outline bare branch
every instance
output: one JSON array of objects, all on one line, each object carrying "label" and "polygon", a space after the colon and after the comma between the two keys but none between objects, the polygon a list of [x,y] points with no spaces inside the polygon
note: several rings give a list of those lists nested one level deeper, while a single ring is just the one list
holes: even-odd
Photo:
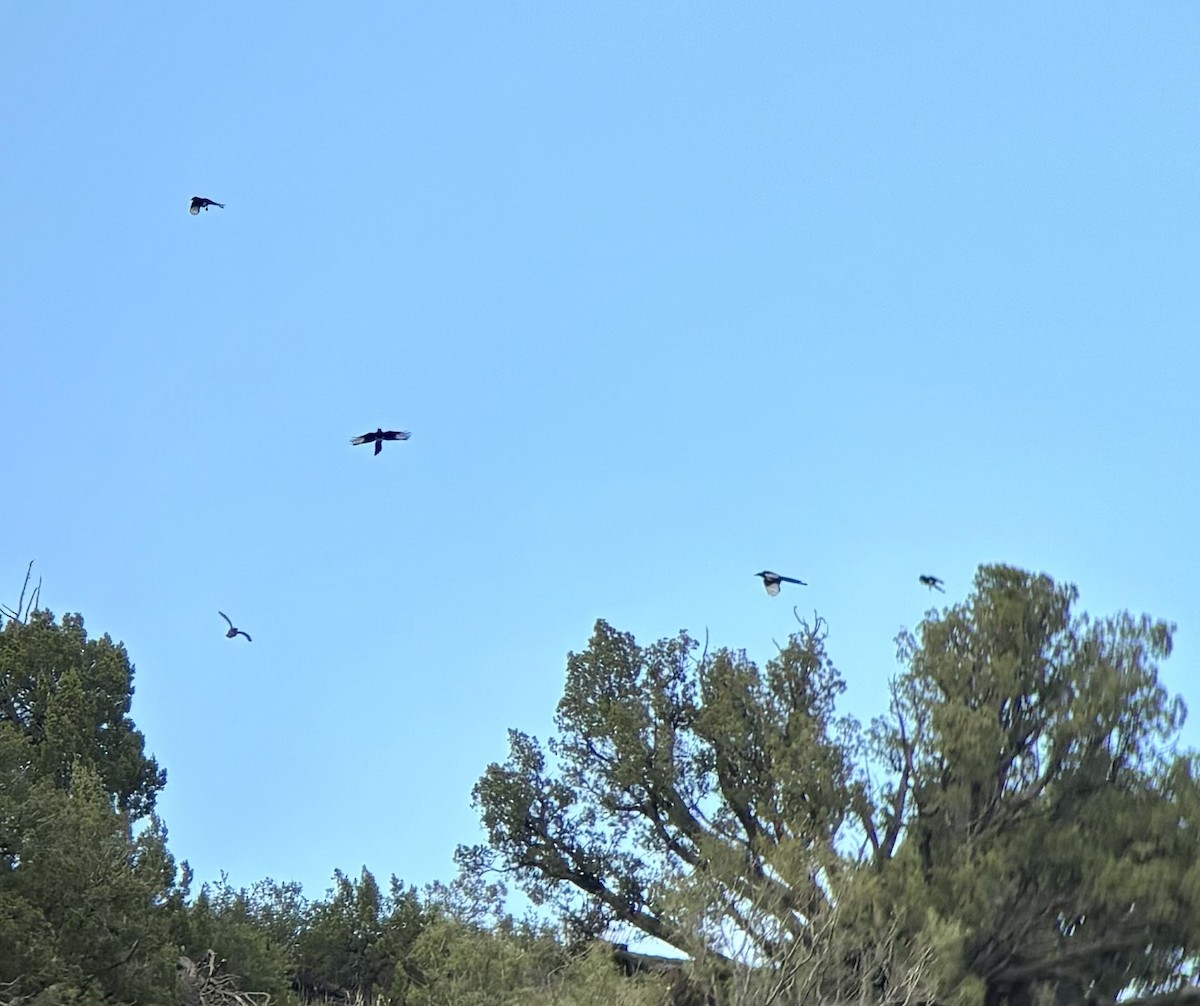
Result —
[{"label": "bare branch", "polygon": [[42,582],[40,576],[38,582],[30,597],[29,604],[25,605],[25,595],[29,585],[34,560],[30,560],[23,583],[16,608],[12,609],[0,603],[0,611],[11,620],[24,624],[27,620],[32,610],[35,610],[37,602],[40,597]]},{"label": "bare branch", "polygon": [[176,966],[178,980],[187,992],[186,999],[197,1006],[270,1006],[271,995],[264,992],[246,992],[237,988],[236,976],[221,972],[227,961],[218,958],[214,950],[209,949],[202,962],[198,964],[185,956],[180,957]]}]

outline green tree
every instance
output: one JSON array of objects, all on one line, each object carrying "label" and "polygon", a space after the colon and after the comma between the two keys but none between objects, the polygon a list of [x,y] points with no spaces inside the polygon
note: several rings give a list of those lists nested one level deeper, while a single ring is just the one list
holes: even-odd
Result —
[{"label": "green tree", "polygon": [[667,998],[667,985],[652,975],[622,976],[615,963],[610,946],[599,944],[571,953],[546,929],[505,919],[488,929],[450,915],[435,914],[411,947],[410,978],[404,1000],[408,1006],[556,1006],[664,1006]]},{"label": "green tree", "polygon": [[322,995],[347,991],[370,1002],[389,1002],[398,975],[402,976],[408,949],[422,930],[426,916],[415,888],[406,888],[393,876],[388,894],[383,896],[373,875],[364,867],[357,882],[336,870],[334,887],[326,900],[311,904],[297,937],[294,968],[295,986],[308,995]]},{"label": "green tree", "polygon": [[900,771],[888,795],[893,807],[908,802],[904,841],[894,854],[895,874],[906,882],[910,902],[932,917],[954,920],[963,932],[963,968],[983,983],[986,1003],[1032,1003],[1040,989],[1053,990],[1060,1000],[1110,1002],[1125,988],[1171,993],[1194,968],[1200,934],[1200,793],[1197,754],[1175,748],[1186,710],[1158,681],[1157,662],[1171,654],[1172,626],[1126,613],[1096,621],[1072,614],[1076,588],[1004,566],[981,569],[971,598],[923,624],[919,638],[902,634],[899,651],[909,670],[898,685],[890,721],[877,725],[876,740]]},{"label": "green tree", "polygon": [[0,979],[24,995],[140,1000],[161,998],[173,989],[172,919],[182,906],[187,881],[177,885],[175,863],[165,847],[165,829],[151,813],[165,776],[144,752],[144,741],[128,716],[133,672],[124,649],[107,638],[88,640],[80,616],[66,615],[58,626],[48,611],[32,609],[13,613],[0,632]]},{"label": "green tree", "polygon": [[586,651],[570,655],[555,735],[545,749],[533,738],[512,730],[508,761],[490,766],[473,792],[490,844],[458,850],[466,872],[512,874],[532,898],[598,927],[613,919],[720,963],[727,983],[741,973],[731,958],[768,965],[788,981],[774,984],[776,999],[791,987],[844,998],[932,987],[929,998],[1021,1006],[1048,995],[1067,1001],[1111,1002],[1122,988],[1173,995],[1193,966],[1200,929],[1200,802],[1195,754],[1174,749],[1184,710],[1158,683],[1156,662],[1171,652],[1171,626],[1125,614],[1095,622],[1072,613],[1075,588],[1004,566],[981,567],[971,596],[899,639],[905,669],[893,683],[891,706],[866,735],[834,709],[844,684],[826,655],[824,624],[804,625],[763,669],[728,649],[700,655],[686,634],[645,647],[600,621]]},{"label": "green tree", "polygon": [[[289,895],[299,890],[293,885],[276,886],[270,881],[262,881],[249,891],[232,889],[224,876],[218,882],[203,885],[198,895],[182,915],[177,941],[191,961],[201,961],[210,948],[224,961],[223,973],[234,976],[239,989],[284,997],[290,989],[292,956],[300,924],[300,905],[290,902]],[[297,914],[286,922],[281,907],[289,907]]]},{"label": "green tree", "polygon": [[123,645],[113,643],[107,635],[89,641],[80,615],[65,614],[59,626],[49,611],[35,609],[24,622],[10,618],[0,633],[0,731],[24,740],[23,771],[35,777],[50,779],[66,791],[76,767],[87,766],[96,773],[119,809],[139,818],[149,814],[166,779],[153,758],[145,754],[143,737],[128,716],[133,689],[133,669]]},{"label": "green tree", "polygon": [[[6,833],[7,853],[0,867],[0,979],[22,995],[35,995],[57,987],[63,996],[88,1000],[159,1001],[173,989],[174,963],[170,936],[171,920],[180,907],[182,892],[176,884],[175,864],[165,847],[165,833],[156,819],[135,836],[127,813],[115,809],[97,772],[85,765],[75,766],[67,791],[45,778],[19,790],[17,797],[2,782],[10,773],[0,775],[0,818]],[[0,744],[0,766],[6,745]]]}]

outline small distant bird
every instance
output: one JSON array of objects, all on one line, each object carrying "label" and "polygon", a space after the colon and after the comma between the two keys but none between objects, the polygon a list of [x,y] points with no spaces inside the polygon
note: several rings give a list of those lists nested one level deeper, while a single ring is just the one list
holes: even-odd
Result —
[{"label": "small distant bird", "polygon": [[382,448],[382,442],[386,440],[400,441],[409,440],[411,433],[404,431],[385,431],[379,428],[372,433],[367,433],[351,439],[352,445],[361,445],[374,442],[375,446],[374,454],[378,455]]},{"label": "small distant bird", "polygon": [[944,581],[937,577],[929,575],[919,575],[919,582],[931,589],[935,589],[945,594],[942,585]]},{"label": "small distant bird", "polygon": [[762,577],[764,587],[768,595],[773,597],[779,594],[780,590],[780,583],[785,582],[808,586],[805,582],[800,580],[780,575],[770,571],[762,571],[754,575]]},{"label": "small distant bird", "polygon": [[226,638],[233,638],[240,634],[246,637],[248,641],[252,642],[250,635],[244,631],[236,628],[227,615],[219,611],[220,616],[228,623],[229,628],[226,634]]},{"label": "small distant bird", "polygon": [[213,200],[204,197],[194,196],[191,200],[188,212],[192,215],[197,215],[201,209],[207,211],[210,206],[216,206],[219,208],[224,208],[225,204],[218,203]]}]

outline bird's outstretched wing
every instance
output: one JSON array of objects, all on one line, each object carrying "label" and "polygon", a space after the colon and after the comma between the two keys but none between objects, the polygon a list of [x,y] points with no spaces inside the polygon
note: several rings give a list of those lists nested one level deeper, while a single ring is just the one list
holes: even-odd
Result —
[{"label": "bird's outstretched wing", "polygon": [[222,612],[218,612],[221,616],[229,625],[230,629],[234,628],[233,624],[229,617]]},{"label": "bird's outstretched wing", "polygon": [[373,432],[352,438],[350,442],[354,445],[361,445],[373,442],[376,440],[376,434]]},{"label": "bird's outstretched wing", "polygon": [[248,641],[252,642],[251,636],[243,630],[237,630],[237,633],[244,636]]},{"label": "bird's outstretched wing", "polygon": [[764,580],[764,586],[768,595],[773,597],[778,595],[780,592],[780,583],[774,580]]},{"label": "bird's outstretched wing", "polygon": [[382,439],[403,441],[407,440],[411,437],[411,433],[406,431],[385,431],[382,435]]},{"label": "bird's outstretched wing", "polygon": [[189,207],[189,213],[192,215],[198,215],[199,211],[199,206],[193,201]]}]

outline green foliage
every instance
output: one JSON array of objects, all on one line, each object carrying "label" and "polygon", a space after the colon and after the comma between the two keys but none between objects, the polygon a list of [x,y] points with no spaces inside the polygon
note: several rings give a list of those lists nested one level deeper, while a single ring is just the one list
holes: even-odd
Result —
[{"label": "green foliage", "polygon": [[389,1001],[398,977],[403,978],[403,963],[410,947],[425,925],[425,911],[414,888],[406,888],[393,876],[388,894],[383,896],[373,875],[364,867],[357,882],[337,870],[334,887],[327,900],[313,904],[306,914],[295,941],[294,982],[306,994],[320,995],[346,990],[369,1001]]},{"label": "green foliage", "polygon": [[164,778],[127,715],[132,691],[132,670],[124,650],[109,639],[87,640],[80,617],[69,615],[57,626],[49,612],[34,610],[24,622],[11,618],[0,632],[0,981],[13,983],[10,995],[137,999],[159,997],[172,988],[173,966],[169,936],[173,914],[181,904],[174,861],[165,848],[165,830],[154,817],[135,835],[134,822],[150,814]]},{"label": "green foliage", "polygon": [[536,739],[512,730],[508,761],[490,766],[473,792],[490,844],[458,851],[460,866],[478,877],[496,869],[515,878],[535,902],[552,903],[568,918],[629,924],[709,961],[727,991],[744,979],[746,961],[772,974],[774,1002],[796,991],[868,1002],[917,993],[942,1001],[1024,1004],[1044,995],[1109,1002],[1122,988],[1170,989],[1195,961],[1200,933],[1200,765],[1194,753],[1174,750],[1184,707],[1158,684],[1157,662],[1171,653],[1171,626],[1126,614],[1096,621],[1072,613],[1076,590],[1006,566],[981,567],[971,596],[899,639],[906,670],[893,682],[891,706],[865,737],[834,709],[844,685],[825,654],[823,623],[803,627],[763,670],[731,650],[698,656],[686,634],[645,647],[600,621],[586,651],[570,655],[555,736],[544,749]]},{"label": "green foliage", "polygon": [[[459,863],[472,872],[498,866],[512,873],[536,902],[553,900],[564,913],[579,916],[598,908],[597,930],[609,919],[621,920],[688,951],[694,947],[689,928],[675,920],[663,895],[679,875],[702,874],[714,926],[732,925],[763,952],[800,933],[798,916],[828,907],[827,871],[841,864],[838,844],[851,809],[862,802],[861,788],[852,778],[852,756],[858,744],[854,722],[833,716],[834,701],[844,687],[826,656],[821,624],[793,637],[763,673],[742,654],[723,650],[695,660],[696,644],[685,635],[644,648],[600,621],[586,652],[569,656],[566,688],[556,717],[559,733],[549,744],[558,772],[548,771],[546,754],[536,740],[513,730],[509,762],[490,766],[474,791],[491,847],[459,850]],[[747,910],[768,903],[772,911]]]},{"label": "green foliage", "polygon": [[173,965],[169,937],[172,912],[178,908],[174,863],[165,847],[165,834],[155,820],[135,838],[127,814],[114,810],[99,775],[88,766],[75,766],[66,792],[48,778],[35,781],[16,803],[0,790],[0,819],[5,823],[8,847],[7,868],[0,875],[0,979],[24,995],[35,995],[55,986],[81,996],[107,996],[128,1002],[158,998],[173,987]]},{"label": "green foliage", "polygon": [[277,895],[283,892],[268,881],[261,882],[250,892],[232,889],[224,877],[215,884],[205,884],[195,900],[182,915],[177,940],[192,961],[201,961],[210,948],[226,962],[222,971],[235,977],[238,988],[283,997],[289,992],[291,978],[290,961],[293,935],[279,926],[271,911],[278,902]]},{"label": "green foliage", "polygon": [[404,1001],[409,1006],[660,1006],[665,1002],[666,986],[647,974],[630,979],[620,973],[607,946],[597,945],[582,953],[569,953],[548,932],[508,923],[487,930],[451,916],[434,918],[412,946],[410,978]]},{"label": "green foliage", "polygon": [[540,991],[532,991],[525,1001],[544,1006],[647,1006],[664,1006],[670,999],[670,985],[653,974],[624,975],[614,966],[609,948],[603,944],[597,944],[584,953],[571,955],[563,966],[550,972]]},{"label": "green foliage", "polygon": [[25,623],[9,619],[0,633],[0,742],[9,746],[8,757],[14,757],[13,742],[19,738],[26,744],[17,758],[28,778],[47,778],[66,791],[77,766],[91,767],[119,808],[137,819],[150,813],[166,775],[144,751],[144,740],[128,716],[132,692],[133,669],[124,648],[106,635],[97,640],[88,640],[81,616],[67,614],[58,626],[49,612],[37,609]]},{"label": "green foliage", "polygon": [[[890,706],[865,735],[835,708],[845,685],[826,655],[824,624],[804,625],[762,669],[736,651],[702,652],[686,634],[645,647],[600,621],[586,651],[571,655],[554,737],[546,744],[512,730],[508,761],[490,766],[474,792],[491,844],[459,851],[461,878],[418,895],[393,877],[386,893],[365,867],[356,880],[338,872],[326,898],[308,903],[296,884],[205,885],[191,904],[152,807],[164,778],[128,717],[132,670],[124,651],[106,638],[88,641],[80,618],[30,611],[0,631],[0,1004],[171,1002],[179,994],[173,969],[181,950],[197,961],[211,948],[242,990],[271,993],[277,1002],[334,997],[377,1006],[507,1004],[787,1006],[818,1002],[1009,1006],[1090,1001],[1105,1006],[1132,989],[1168,1006],[1200,961],[1200,756],[1176,747],[1185,709],[1159,683],[1157,663],[1171,652],[1172,626],[1126,614],[1096,621],[1074,613],[1075,589],[1007,566],[981,567],[971,596],[902,635]],[[686,967],[592,941],[614,921],[666,940],[694,958]],[[503,911],[499,875],[513,876],[535,903],[555,909],[557,928],[515,922]]]},{"label": "green foliage", "polygon": [[912,764],[912,811],[896,868],[915,872],[924,883],[908,888],[914,902],[963,927],[965,969],[984,980],[993,995],[1018,1000],[1047,985],[1066,995],[1111,997],[1131,984],[1169,988],[1182,961],[1196,954],[1200,937],[1200,900],[1195,883],[1200,852],[1200,794],[1195,753],[1174,750],[1185,709],[1158,683],[1156,662],[1170,654],[1172,629],[1164,623],[1125,614],[1097,621],[1071,613],[1078,592],[1044,577],[997,565],[980,569],[971,599],[922,625],[920,642],[903,635],[899,647],[910,668],[897,689],[892,721],[880,729],[897,761]]}]

